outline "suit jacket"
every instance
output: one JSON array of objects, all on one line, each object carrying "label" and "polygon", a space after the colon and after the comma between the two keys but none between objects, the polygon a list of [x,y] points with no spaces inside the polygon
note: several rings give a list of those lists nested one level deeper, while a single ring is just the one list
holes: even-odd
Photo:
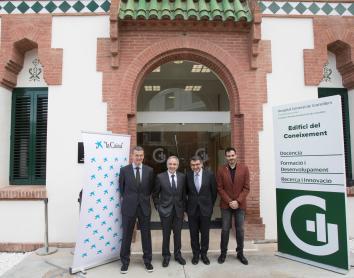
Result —
[{"label": "suit jacket", "polygon": [[246,198],[249,192],[250,188],[250,184],[249,171],[247,166],[237,162],[235,175],[234,182],[232,181],[228,165],[227,164],[219,167],[217,174],[217,187],[219,194],[221,198],[220,203],[220,207],[225,209],[229,207],[229,202],[234,201],[232,200],[237,200],[240,208],[245,209],[247,205],[246,202]]},{"label": "suit jacket", "polygon": [[120,169],[119,182],[120,190],[122,198],[122,202],[121,207],[122,215],[127,216],[135,216],[138,205],[140,205],[145,216],[149,216],[151,213],[150,197],[152,193],[154,182],[154,177],[153,170],[150,166],[142,165],[142,168],[141,184],[138,188],[136,181],[132,164],[130,164]]},{"label": "suit jacket", "polygon": [[177,216],[182,218],[185,210],[186,193],[185,186],[185,175],[180,172],[176,172],[177,178],[177,190],[178,191],[174,192],[171,185],[167,171],[166,171],[157,175],[154,188],[153,195],[153,199],[155,206],[159,213],[161,217],[169,217],[174,207],[175,207]]},{"label": "suit jacket", "polygon": [[189,171],[186,176],[187,176],[186,181],[187,187],[186,185],[187,200],[188,198],[187,205],[187,209],[188,215],[194,215],[198,206],[199,206],[200,210],[202,216],[206,216],[210,217],[213,211],[213,207],[217,196],[217,191],[216,182],[214,174],[210,171],[203,169],[202,174],[202,179],[201,188],[198,194],[194,181],[194,171]]}]

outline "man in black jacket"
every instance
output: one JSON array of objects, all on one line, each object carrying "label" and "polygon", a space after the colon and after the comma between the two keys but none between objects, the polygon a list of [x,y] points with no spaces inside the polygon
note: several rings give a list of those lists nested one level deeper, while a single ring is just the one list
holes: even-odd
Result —
[{"label": "man in black jacket", "polygon": [[185,203],[186,199],[185,194],[185,175],[177,171],[180,162],[176,156],[170,156],[167,161],[167,166],[168,170],[157,175],[153,195],[154,204],[159,213],[162,225],[163,233],[162,255],[163,257],[163,267],[168,267],[171,255],[169,246],[170,240],[171,229],[173,230],[174,238],[174,256],[176,261],[182,265],[187,264],[181,254],[181,232],[185,208]]},{"label": "man in black jacket", "polygon": [[[199,261],[199,255],[204,264],[209,265],[210,262],[207,256],[207,252],[209,247],[209,234],[211,218],[212,213],[217,194],[216,180],[214,174],[210,171],[203,169],[203,162],[199,156],[193,156],[190,161],[191,170],[187,174],[186,185],[187,183],[186,191],[188,199],[187,206],[188,218],[191,241],[191,245],[193,253],[192,264],[196,265]],[[199,243],[199,232],[201,236],[201,240]]]},{"label": "man in black jacket", "polygon": [[150,227],[151,208],[150,203],[150,198],[153,190],[154,178],[153,169],[150,167],[142,164],[144,157],[144,151],[142,147],[137,146],[133,149],[132,158],[132,163],[120,169],[119,183],[122,200],[121,209],[122,213],[123,235],[120,256],[122,264],[121,269],[121,273],[124,274],[128,272],[128,270],[130,259],[131,244],[134,227],[137,219],[138,219],[141,234],[143,254],[143,258],[146,270],[149,272],[153,272],[153,267],[151,263],[152,257],[151,232]]}]

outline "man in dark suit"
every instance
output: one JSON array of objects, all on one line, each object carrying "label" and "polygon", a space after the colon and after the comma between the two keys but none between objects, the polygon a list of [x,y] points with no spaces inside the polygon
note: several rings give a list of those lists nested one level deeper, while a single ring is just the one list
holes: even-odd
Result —
[{"label": "man in dark suit", "polygon": [[241,263],[247,265],[248,261],[244,256],[243,252],[244,244],[244,224],[246,205],[246,198],[250,189],[250,184],[249,171],[247,166],[238,162],[237,161],[237,156],[235,148],[227,148],[225,151],[225,156],[227,163],[219,168],[217,174],[217,187],[221,198],[220,203],[222,218],[222,222],[221,241],[220,245],[221,253],[218,259],[219,264],[225,263],[229,238],[229,233],[231,226],[231,220],[233,216],[235,219],[237,249],[236,247],[237,257]]},{"label": "man in dark suit", "polygon": [[[191,241],[191,245],[193,253],[192,264],[196,265],[199,261],[199,255],[204,264],[209,265],[210,262],[207,256],[207,252],[209,247],[209,234],[211,217],[213,210],[213,208],[217,195],[216,181],[213,173],[207,170],[202,168],[203,164],[201,159],[198,155],[191,158],[190,163],[191,170],[187,174],[186,185],[187,200],[188,198],[187,206],[188,218]],[[199,232],[201,235],[201,241],[199,244]]]},{"label": "man in dark suit", "polygon": [[123,234],[120,256],[122,264],[121,269],[121,273],[126,274],[128,270],[130,259],[130,252],[132,237],[136,220],[138,219],[141,234],[143,254],[143,258],[146,270],[149,272],[153,272],[153,267],[151,263],[152,257],[151,232],[150,227],[150,219],[151,213],[150,198],[152,193],[154,182],[153,168],[142,164],[144,157],[144,152],[143,147],[137,146],[133,149],[132,158],[132,163],[120,169],[119,183],[122,200],[121,207],[122,214]]},{"label": "man in dark suit", "polygon": [[185,175],[177,171],[180,162],[176,156],[170,156],[167,161],[167,166],[168,170],[157,175],[153,195],[154,204],[159,213],[162,225],[163,233],[162,253],[163,259],[162,267],[168,267],[171,255],[169,246],[170,244],[170,238],[171,230],[173,230],[174,240],[174,256],[176,261],[182,265],[187,264],[181,254],[181,231],[183,222],[185,207],[186,196],[185,195]]}]

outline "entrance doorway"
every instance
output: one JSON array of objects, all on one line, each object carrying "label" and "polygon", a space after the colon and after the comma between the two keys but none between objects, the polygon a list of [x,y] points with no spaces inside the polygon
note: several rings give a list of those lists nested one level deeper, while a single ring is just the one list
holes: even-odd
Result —
[{"label": "entrance doorway", "polygon": [[[142,146],[145,150],[145,163],[153,168],[156,174],[166,170],[166,160],[171,155],[178,155],[180,162],[179,171],[184,172],[189,171],[189,158],[198,154],[202,159],[205,167],[216,173],[217,168],[224,163],[224,149],[231,145],[230,112],[228,95],[222,82],[214,72],[204,65],[189,61],[174,61],[160,66],[147,75],[141,87],[138,98],[137,105],[137,144]],[[216,222],[220,217],[217,200],[212,219]],[[159,222],[158,214],[153,211],[152,221]]]}]

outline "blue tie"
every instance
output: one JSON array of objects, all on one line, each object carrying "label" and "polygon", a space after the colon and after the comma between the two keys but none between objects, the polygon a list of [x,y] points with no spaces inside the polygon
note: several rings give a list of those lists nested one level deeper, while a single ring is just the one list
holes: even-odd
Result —
[{"label": "blue tie", "polygon": [[199,174],[200,173],[196,173],[194,177],[194,181],[196,188],[196,189],[199,194],[200,189]]}]

